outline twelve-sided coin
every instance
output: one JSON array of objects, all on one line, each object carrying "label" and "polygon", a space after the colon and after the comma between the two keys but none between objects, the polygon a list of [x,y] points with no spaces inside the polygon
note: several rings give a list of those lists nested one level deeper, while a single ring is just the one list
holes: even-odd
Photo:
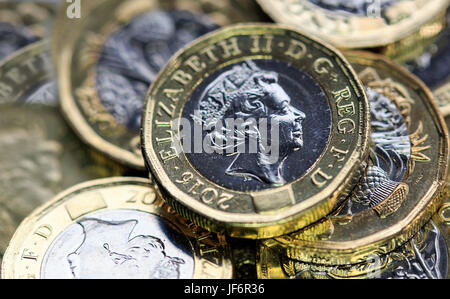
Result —
[{"label": "twelve-sided coin", "polygon": [[38,278],[57,279],[70,278],[93,279],[155,279],[232,278],[233,271],[225,236],[211,233],[194,225],[177,214],[159,198],[149,180],[140,178],[122,178],[118,177],[87,182],[73,187],[61,193],[45,205],[37,209],[20,225],[9,245],[2,266],[2,278]]},{"label": "twelve-sided coin", "polygon": [[243,24],[224,28],[197,40],[174,56],[155,81],[148,94],[143,115],[142,146],[148,167],[161,187],[161,191],[177,210],[212,231],[224,231],[235,237],[264,238],[283,234],[309,224],[330,212],[353,186],[368,153],[369,121],[368,101],[358,79],[344,57],[329,46],[288,27],[266,24]]},{"label": "twelve-sided coin", "polygon": [[372,122],[372,150],[368,169],[345,203],[324,219],[304,229],[291,234],[267,241],[272,248],[274,243],[280,245],[290,258],[306,262],[331,265],[355,264],[365,262],[374,253],[385,254],[394,250],[411,238],[431,217],[439,207],[443,199],[440,194],[443,190],[447,173],[448,149],[448,132],[431,93],[425,85],[411,73],[382,56],[363,52],[347,52],[346,56],[352,64],[367,88],[371,106]]}]

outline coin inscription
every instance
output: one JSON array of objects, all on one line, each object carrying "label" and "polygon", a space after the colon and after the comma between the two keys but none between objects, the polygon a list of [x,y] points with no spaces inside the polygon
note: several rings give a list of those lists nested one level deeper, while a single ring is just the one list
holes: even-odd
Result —
[{"label": "coin inscription", "polygon": [[[195,39],[219,27],[233,23],[260,19],[259,14],[252,9],[255,5],[252,1],[220,1],[216,2],[208,0],[162,1],[135,0],[131,1],[112,0],[96,2],[84,1],[85,16],[80,19],[69,20],[64,12],[57,16],[52,43],[60,82],[68,88],[60,90],[62,109],[69,122],[85,142],[106,156],[122,164],[138,170],[145,171],[140,142],[141,112],[146,93],[161,68],[174,53]],[[66,48],[71,54],[71,59],[67,60],[62,56]],[[71,3],[61,3],[66,9]]]},{"label": "coin inscription", "polygon": [[[338,215],[352,215],[380,205],[395,191],[405,198],[408,191],[407,185],[401,182],[408,168],[408,164],[411,156],[411,144],[406,124],[399,110],[394,103],[384,96],[368,86],[366,89],[370,102],[372,133],[371,132],[372,141],[374,145],[371,150],[370,163],[364,175]],[[380,215],[387,216],[384,214],[380,211]]]}]

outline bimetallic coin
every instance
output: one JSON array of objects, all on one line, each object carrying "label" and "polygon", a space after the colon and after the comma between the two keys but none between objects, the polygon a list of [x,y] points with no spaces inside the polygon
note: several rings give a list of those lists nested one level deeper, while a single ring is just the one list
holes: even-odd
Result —
[{"label": "bimetallic coin", "polygon": [[[176,51],[196,38],[217,28],[221,25],[247,20],[255,20],[250,13],[240,10],[240,5],[234,7],[230,1],[185,1],[149,1],[137,0],[121,1],[102,1],[95,5],[91,4],[79,21],[68,20],[62,8],[53,36],[53,45],[56,55],[55,59],[61,84],[62,108],[68,120],[84,141],[110,157],[126,165],[139,169],[145,169],[140,147],[140,137],[141,113],[146,92],[160,70]],[[89,1],[81,1],[82,6]]]},{"label": "bimetallic coin", "polygon": [[92,179],[126,174],[125,168],[105,159],[100,158],[85,147],[72,132],[60,114],[56,86],[51,68],[51,64],[48,43],[44,42],[38,42],[23,49],[11,56],[0,65],[0,186],[1,193],[0,198],[0,259],[15,229],[24,218],[38,206],[42,204],[64,189],[81,182]]},{"label": "bimetallic coin", "polygon": [[441,113],[445,116],[450,115],[450,69],[448,66],[450,63],[450,9],[447,13],[447,26],[431,44],[419,55],[415,59],[405,62],[405,66],[412,72],[418,76],[433,92]]},{"label": "bimetallic coin", "polygon": [[0,60],[2,60],[17,50],[26,46],[48,35],[48,26],[56,12],[57,4],[50,1],[36,1],[30,2],[4,1],[0,3]]},{"label": "bimetallic coin", "polygon": [[45,205],[37,209],[20,225],[9,245],[2,266],[2,278],[19,278],[66,279],[73,278],[104,279],[109,278],[150,279],[232,278],[233,271],[225,236],[210,233],[196,226],[178,215],[158,197],[150,181],[139,178],[122,178],[118,177],[92,181],[78,185],[61,193]]},{"label": "bimetallic coin", "polygon": [[379,0],[375,1],[357,0],[295,0],[291,1],[279,0],[257,0],[263,9],[277,22],[297,27],[305,32],[316,36],[340,48],[350,49],[361,48],[371,48],[389,45],[406,37],[417,31],[447,8],[449,4],[449,0],[432,0],[428,1],[418,0]]},{"label": "bimetallic coin", "polygon": [[382,56],[363,52],[348,52],[346,55],[368,90],[372,114],[372,152],[366,172],[345,203],[328,216],[304,229],[291,234],[267,241],[278,245],[289,258],[309,263],[332,265],[340,265],[364,263],[373,254],[384,255],[396,249],[412,237],[432,216],[443,200],[439,195],[443,188],[447,175],[448,147],[448,135],[446,127],[430,92],[424,84],[409,72]]},{"label": "bimetallic coin", "polygon": [[449,268],[448,246],[446,242],[448,235],[446,231],[440,231],[437,224],[430,220],[411,240],[409,240],[406,244],[386,255],[374,254],[368,257],[367,262],[358,264],[334,266],[306,263],[290,259],[275,250],[265,246],[258,247],[258,255],[257,270],[258,278],[267,279],[439,279],[448,278]]},{"label": "bimetallic coin", "polygon": [[144,157],[163,194],[176,209],[199,224],[213,231],[225,231],[231,236],[247,238],[265,238],[286,233],[307,225],[329,213],[334,206],[342,200],[356,182],[368,154],[369,120],[368,101],[358,79],[344,58],[332,48],[298,32],[291,28],[263,23],[231,26],[207,35],[178,53],[162,71],[150,89],[144,109],[142,139]]}]

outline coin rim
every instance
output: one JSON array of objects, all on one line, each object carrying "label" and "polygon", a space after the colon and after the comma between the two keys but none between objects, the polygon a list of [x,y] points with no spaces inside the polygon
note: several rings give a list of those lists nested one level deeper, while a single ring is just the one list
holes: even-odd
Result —
[{"label": "coin rim", "polygon": [[[52,213],[52,207],[60,201],[68,200],[84,192],[89,192],[96,189],[109,188],[124,185],[132,185],[146,187],[153,190],[158,199],[157,190],[150,180],[142,177],[112,177],[93,180],[78,184],[61,192],[47,202],[36,209],[22,221],[11,239],[3,257],[3,261],[1,265],[0,278],[5,279],[15,278],[18,274],[15,269],[15,265],[19,255],[19,251],[22,247],[25,241],[31,233],[25,229],[34,227],[39,220],[36,220],[45,215]],[[209,262],[196,255],[197,249],[201,254],[201,248],[196,248],[194,244],[192,259],[194,260],[193,278],[210,278],[208,275],[204,276],[203,267],[203,262]],[[224,244],[226,247],[222,254],[224,259],[223,271],[224,279],[233,277],[233,266],[231,262],[231,250],[228,242]],[[137,209],[139,211],[165,218],[160,215]],[[75,220],[71,220],[66,228],[75,222]],[[57,236],[64,231],[60,231],[55,235]],[[46,253],[52,244],[52,243],[46,249]],[[224,241],[226,236],[221,236]],[[176,217],[182,217],[177,214]],[[186,230],[190,228],[186,227]]]},{"label": "coin rim", "polygon": [[[406,23],[403,20],[401,24],[388,25],[388,27],[381,29],[377,35],[377,39],[367,40],[367,37],[361,36],[356,42],[354,36],[350,34],[341,34],[337,36],[330,33],[322,33],[315,30],[311,30],[307,28],[303,28],[298,24],[299,29],[323,39],[339,48],[345,49],[372,48],[386,46],[395,42],[397,42],[420,30],[420,28],[426,24],[444,10],[450,5],[450,1],[446,0],[436,0],[440,2],[432,3],[431,2],[432,14],[429,13],[430,7],[426,8],[422,8],[418,15],[411,17],[411,15]],[[284,15],[280,13],[280,9],[274,10],[272,0],[256,0],[266,14],[267,13],[275,22],[284,24],[293,25],[289,20],[288,14]],[[299,3],[303,6],[309,5],[314,6],[313,10],[319,10],[326,15],[333,15],[334,12],[318,7],[312,3],[306,3],[308,4]],[[281,2],[278,6],[282,6]],[[297,1],[301,2],[302,0]]]},{"label": "coin rim", "polygon": [[69,20],[66,15],[66,11],[70,3],[63,3],[58,11],[51,34],[51,43],[52,57],[55,67],[58,82],[60,101],[60,105],[62,114],[67,121],[69,125],[81,140],[90,147],[100,152],[107,157],[124,165],[139,170],[145,170],[145,165],[142,157],[138,157],[137,155],[110,142],[100,136],[89,124],[76,104],[76,100],[72,93],[72,81],[71,67],[74,56],[74,41],[68,41],[63,38],[68,36],[69,30],[78,37],[86,29],[83,24],[81,31],[67,28],[71,26],[75,28],[80,27],[82,20],[86,18],[90,18],[95,10],[108,4],[107,0],[94,5],[90,5],[87,11],[83,10],[83,19],[75,20]]},{"label": "coin rim", "polygon": [[[320,40],[305,34],[290,26],[268,23],[243,23],[224,27],[203,36],[197,39],[178,51],[160,72],[157,78],[150,88],[147,94],[142,116],[141,143],[143,154],[147,167],[155,181],[160,187],[163,197],[181,214],[191,219],[199,225],[216,232],[225,232],[234,237],[251,238],[258,239],[272,237],[296,230],[327,214],[334,207],[340,192],[348,186],[359,169],[358,163],[364,163],[369,150],[370,114],[368,100],[362,84],[345,57],[334,47]],[[303,36],[329,50],[333,55],[337,56],[342,64],[355,84],[354,88],[359,89],[366,111],[361,113],[360,120],[366,123],[360,124],[364,131],[359,133],[357,144],[352,155],[336,177],[331,185],[308,199],[295,205],[297,211],[292,213],[292,208],[284,209],[276,214],[256,214],[252,215],[226,212],[212,208],[186,195],[184,191],[164,187],[169,180],[165,178],[164,169],[152,149],[151,143],[152,139],[147,132],[146,125],[151,113],[150,108],[151,96],[155,89],[163,82],[166,71],[179,64],[178,59],[185,51],[191,47],[205,43],[211,40],[216,40],[221,36],[230,36],[243,31],[257,30],[261,30],[261,34],[279,30],[290,31]],[[320,202],[316,201],[318,197],[322,198]]]}]

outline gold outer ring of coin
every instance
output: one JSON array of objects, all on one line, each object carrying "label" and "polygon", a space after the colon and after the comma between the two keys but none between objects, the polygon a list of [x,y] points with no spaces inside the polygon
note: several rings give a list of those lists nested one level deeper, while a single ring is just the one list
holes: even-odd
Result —
[{"label": "gold outer ring of coin", "polygon": [[438,228],[443,235],[447,248],[447,255],[448,267],[446,279],[450,279],[450,184],[447,180],[446,188],[444,196],[444,201],[432,219],[436,224]]},{"label": "gold outer ring of coin", "polygon": [[[256,254],[256,272],[259,279],[360,279],[384,278],[382,273],[387,271],[392,272],[398,270],[402,267],[398,262],[410,265],[414,262],[410,258],[416,258],[419,263],[418,268],[408,269],[413,270],[424,271],[428,278],[450,278],[450,265],[447,265],[447,272],[436,274],[434,267],[427,266],[427,261],[418,255],[423,250],[427,250],[423,246],[426,238],[426,234],[433,231],[437,228],[442,236],[446,245],[445,252],[440,251],[443,249],[439,243],[434,243],[436,254],[437,262],[450,259],[450,210],[449,183],[446,188],[440,195],[444,200],[443,204],[433,216],[431,221],[425,225],[421,231],[405,244],[397,249],[387,254],[383,255],[373,254],[370,259],[365,263],[340,265],[329,265],[306,263],[294,260],[288,258],[276,248],[267,247],[261,243],[257,245]],[[426,272],[431,269],[430,273]]]},{"label": "gold outer ring of coin", "polygon": [[221,25],[248,20],[259,20],[259,14],[244,11],[243,5],[257,5],[247,0],[237,5],[219,3],[213,3],[208,0],[162,1],[130,0],[86,1],[80,1],[81,19],[69,19],[65,14],[71,3],[62,3],[53,27],[52,38],[52,46],[53,58],[58,76],[60,97],[63,114],[75,131],[84,142],[110,158],[129,167],[140,170],[146,170],[139,143],[139,132],[134,132],[117,121],[111,113],[105,108],[95,87],[97,74],[95,68],[103,46],[110,34],[129,23],[135,17],[154,10],[167,10],[176,9],[192,11],[197,14],[204,14],[211,18],[212,22]]},{"label": "gold outer ring of coin", "polygon": [[36,210],[22,222],[12,239],[4,257],[1,274],[2,279],[33,278],[40,278],[44,260],[49,249],[58,238],[68,227],[84,218],[94,219],[96,213],[122,211],[146,213],[163,219],[169,223],[176,232],[185,236],[191,245],[193,264],[193,279],[202,278],[206,279],[217,278],[232,279],[233,267],[231,261],[229,247],[224,236],[211,233],[195,225],[177,214],[159,197],[150,181],[142,178],[126,177],[114,177],[91,181],[77,185],[59,194],[50,201]]},{"label": "gold outer ring of coin", "polygon": [[318,37],[330,43],[339,48],[346,49],[352,49],[371,48],[385,46],[395,42],[416,32],[437,15],[446,9],[450,3],[448,0],[421,1],[413,1],[423,6],[416,6],[415,3],[400,3],[390,8],[388,13],[394,19],[400,20],[393,25],[387,25],[381,18],[357,17],[359,16],[349,17],[329,10],[323,9],[308,1],[298,0],[291,1],[277,0],[257,0],[265,12],[273,18],[276,22],[297,27],[305,32]]},{"label": "gold outer ring of coin", "polygon": [[[412,150],[410,163],[407,175],[403,180],[409,187],[408,194],[393,202],[397,204],[391,211],[390,206],[386,206],[387,215],[374,210],[346,217],[333,216],[327,217],[303,230],[287,235],[264,241],[265,245],[283,251],[289,258],[309,263],[333,265],[355,264],[365,262],[372,253],[385,254],[394,250],[406,242],[431,218],[442,202],[440,194],[443,190],[448,169],[449,142],[447,129],[431,93],[422,81],[402,67],[395,64],[386,57],[366,52],[343,52],[366,85],[374,84],[385,89],[384,95],[388,98],[403,96],[396,103],[400,110],[409,111],[410,120],[405,119],[409,127]],[[413,103],[409,109],[405,102]]]},{"label": "gold outer ring of coin", "polygon": [[[37,83],[49,81],[53,79],[53,75],[51,69],[51,59],[48,40],[41,40],[26,46],[16,51],[11,55],[2,61],[1,60],[0,66],[3,70],[1,75],[5,78],[10,78],[8,82],[2,82],[2,92],[0,96],[0,103],[12,103],[16,102],[36,87]],[[27,74],[26,76],[18,76],[18,80],[13,74],[20,71]],[[39,64],[37,68],[34,64]],[[31,63],[24,63],[24,61],[29,62]]]},{"label": "gold outer ring of coin", "polygon": [[401,64],[407,61],[412,60],[421,55],[439,36],[445,29],[447,25],[447,12],[443,10],[440,14],[423,26],[420,29],[396,42],[387,45],[379,49],[375,52],[387,56],[395,62]]},{"label": "gold outer ring of coin", "polygon": [[[284,234],[314,222],[330,212],[333,207],[342,200],[359,178],[361,168],[365,163],[368,153],[369,120],[368,101],[362,86],[343,56],[333,48],[311,37],[305,36],[293,28],[279,25],[254,23],[231,26],[204,36],[178,52],[161,72],[149,91],[143,113],[142,145],[145,160],[152,175],[158,183],[163,196],[179,213],[211,231],[224,232],[234,237],[261,239]],[[276,59],[290,63],[310,74],[321,84],[331,108],[332,127],[327,149],[311,168],[300,178],[284,186],[251,193],[232,190],[208,180],[191,165],[185,153],[174,152],[167,130],[168,124],[182,115],[185,103],[198,85],[206,77],[224,66],[254,58],[271,60]],[[349,112],[337,111],[341,98],[347,98],[349,105],[355,108]],[[233,50],[227,49],[228,42],[238,47]],[[344,122],[354,124],[348,128],[340,127]],[[223,58],[210,58],[214,55],[224,55]],[[342,96],[342,90],[350,91],[346,96]],[[225,44],[225,52],[220,51]],[[292,50],[299,54],[294,56]]]}]

